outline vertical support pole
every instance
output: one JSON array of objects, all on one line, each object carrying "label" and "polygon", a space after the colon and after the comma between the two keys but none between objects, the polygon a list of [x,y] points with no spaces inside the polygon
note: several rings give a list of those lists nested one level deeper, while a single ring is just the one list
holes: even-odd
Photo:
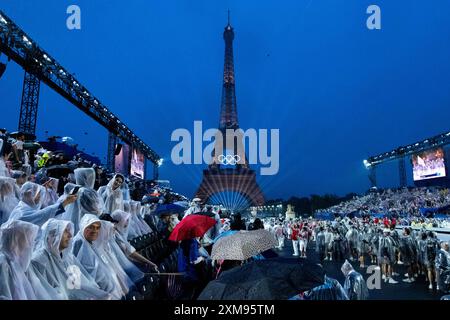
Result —
[{"label": "vertical support pole", "polygon": [[154,180],[158,180],[159,178],[159,168],[158,164],[153,164],[154,167],[152,168],[154,169],[153,172],[153,178]]},{"label": "vertical support pole", "polygon": [[371,185],[371,187],[377,187],[376,174],[376,166],[371,166],[369,169],[369,178]]},{"label": "vertical support pole", "polygon": [[407,177],[405,163],[405,157],[401,157],[398,161],[399,169],[399,174],[400,188],[401,186],[403,188],[407,186]]},{"label": "vertical support pole", "polygon": [[147,164],[148,166],[147,158],[144,157],[144,168],[143,181],[145,181],[147,177]]},{"label": "vertical support pole", "polygon": [[114,172],[115,170],[115,151],[117,143],[117,137],[114,133],[108,132],[108,140],[107,167],[110,172]]},{"label": "vertical support pole", "polygon": [[19,132],[35,135],[37,118],[39,100],[40,84],[40,80],[36,76],[25,71],[20,112],[18,128]]}]

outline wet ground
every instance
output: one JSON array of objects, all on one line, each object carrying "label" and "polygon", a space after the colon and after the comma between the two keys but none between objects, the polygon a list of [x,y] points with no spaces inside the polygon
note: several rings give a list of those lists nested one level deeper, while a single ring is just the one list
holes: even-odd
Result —
[{"label": "wet ground", "polygon": [[[400,275],[392,277],[399,283],[393,284],[385,283],[383,279],[380,283],[382,288],[369,290],[370,295],[370,299],[377,300],[439,300],[444,293],[436,291],[435,286],[433,290],[428,289],[429,284],[424,275],[419,275],[416,282],[410,283],[401,282],[405,279],[406,267],[402,265],[394,265],[394,271]],[[323,266],[326,272],[327,276],[336,279],[342,284],[344,283],[344,276],[340,270],[343,262],[331,261],[324,261]],[[287,258],[298,259],[305,259],[292,256],[293,250],[291,241],[286,240],[284,249],[280,251],[276,249],[279,255]],[[314,243],[311,242],[308,247],[307,254],[307,258],[315,262],[320,262],[319,258],[314,249]],[[362,274],[366,281],[372,274],[367,274],[367,268],[363,269],[359,268],[359,261],[350,261],[355,269],[357,271]],[[365,264],[370,263],[369,258]]]}]

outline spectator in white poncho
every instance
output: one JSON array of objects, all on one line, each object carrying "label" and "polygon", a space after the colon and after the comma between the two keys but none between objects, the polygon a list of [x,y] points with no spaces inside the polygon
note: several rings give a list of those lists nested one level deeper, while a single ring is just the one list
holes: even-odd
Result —
[{"label": "spectator in white poncho", "polygon": [[103,207],[103,203],[101,198],[93,188],[95,183],[95,170],[92,168],[79,168],[74,170],[74,174],[77,186],[80,187],[77,194],[78,200],[66,209],[66,213],[62,215],[61,219],[71,221],[74,225],[75,233],[77,233],[81,219],[85,214],[92,214],[97,216],[101,216],[101,210]]},{"label": "spectator in white poncho", "polygon": [[99,190],[99,194],[102,198],[104,203],[103,212],[104,213],[110,214],[116,210],[124,210],[124,199],[123,192],[121,187],[124,183],[124,177],[120,174],[115,174],[113,178],[109,181],[106,187]]},{"label": "spectator in white poncho", "polygon": [[100,288],[100,289],[109,293],[113,299],[121,299],[124,295],[117,275],[102,252],[101,248],[103,245],[104,238],[98,236],[102,232],[100,219],[96,216],[91,214],[86,214],[81,218],[80,225],[80,229],[73,241],[72,252],[89,274],[95,281]]},{"label": "spectator in white poncho", "polygon": [[109,294],[99,288],[95,281],[87,272],[74,255],[70,252],[69,248],[73,233],[73,224],[69,221],[51,219],[46,222],[42,228],[43,234],[38,250],[33,255],[31,265],[41,282],[46,282],[56,290],[60,295],[62,299],[73,300],[89,300],[106,299],[111,298]]},{"label": "spectator in white poncho", "polygon": [[49,219],[61,214],[64,212],[66,207],[78,199],[75,195],[68,195],[63,202],[54,204],[43,209],[41,209],[43,201],[44,201],[46,192],[44,187],[31,182],[27,182],[22,187],[20,193],[20,202],[11,213],[9,220],[20,220],[36,224],[36,225],[41,226]]},{"label": "spectator in white poncho", "polygon": [[10,214],[17,205],[19,201],[16,197],[15,192],[15,180],[11,178],[5,177],[0,176],[0,225],[7,221],[10,215]]},{"label": "spectator in white poncho", "polygon": [[3,224],[0,229],[0,300],[48,300],[61,298],[47,283],[39,281],[32,268],[29,268],[32,252],[39,227],[31,223],[18,220],[12,220]]},{"label": "spectator in white poncho", "polygon": [[111,215],[112,219],[116,220],[115,227],[115,238],[116,242],[120,248],[129,259],[135,262],[143,265],[150,269],[158,271],[156,264],[155,264],[138,253],[134,247],[128,242],[128,231],[131,214],[120,210],[115,210]]}]

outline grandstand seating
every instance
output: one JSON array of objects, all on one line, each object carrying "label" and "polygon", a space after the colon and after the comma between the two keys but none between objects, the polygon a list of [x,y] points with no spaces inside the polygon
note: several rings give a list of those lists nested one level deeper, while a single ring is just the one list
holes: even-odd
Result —
[{"label": "grandstand seating", "polygon": [[[143,256],[157,264],[161,273],[176,273],[178,269],[177,251],[173,248],[167,245],[163,239],[161,239],[156,231],[157,218],[153,216],[149,216],[146,220],[153,232],[129,240],[130,244]],[[147,275],[127,296],[127,300],[173,299],[173,296],[176,292],[176,290],[167,289],[173,287],[170,277],[171,276],[151,274],[153,275]]]}]

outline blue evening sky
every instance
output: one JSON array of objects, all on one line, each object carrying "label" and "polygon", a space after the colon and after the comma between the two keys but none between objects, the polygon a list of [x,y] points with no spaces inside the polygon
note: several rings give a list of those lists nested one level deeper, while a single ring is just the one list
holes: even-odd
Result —
[{"label": "blue evening sky", "polygon": [[[177,128],[193,129],[193,120],[202,120],[205,128],[217,127],[219,119],[224,49],[222,34],[226,22],[227,9],[231,9],[235,38],[234,45],[237,101],[239,121],[241,128],[280,128],[280,169],[277,175],[257,178],[267,198],[302,196],[310,194],[364,192],[370,186],[362,159],[449,130],[450,104],[450,2],[446,0],[369,0],[237,0],[233,1],[141,0],[0,0],[0,8],[48,52],[70,71],[92,92],[166,160],[160,171],[162,179],[169,179],[176,190],[192,196],[200,182],[202,166],[187,165],[177,166],[170,163],[170,152],[175,143],[170,141],[171,132]],[[42,84],[37,129],[39,138],[45,138],[45,130],[51,135],[71,136],[88,152],[105,157],[107,145],[107,134],[105,130],[46,86]],[[12,61],[0,81],[0,125],[14,131],[17,127],[23,76],[23,70]],[[382,30],[369,31],[366,27],[366,8],[371,4],[380,5],[382,12]],[[80,5],[82,15],[82,30],[71,31],[66,28],[66,9],[71,4]],[[398,185],[397,165],[393,162],[377,171],[381,186]]]}]

